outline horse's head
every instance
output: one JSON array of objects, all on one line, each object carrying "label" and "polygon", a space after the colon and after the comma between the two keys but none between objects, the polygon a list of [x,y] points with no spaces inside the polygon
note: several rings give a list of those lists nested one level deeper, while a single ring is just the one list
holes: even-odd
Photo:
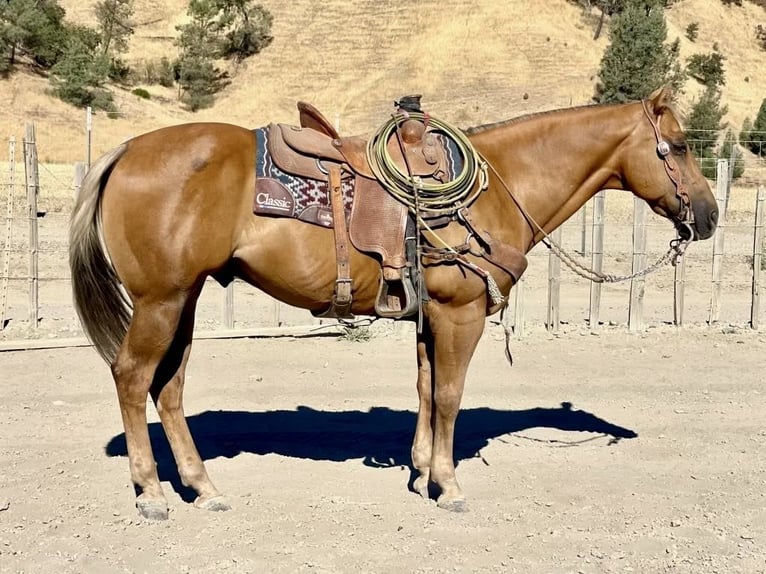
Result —
[{"label": "horse's head", "polygon": [[682,238],[705,239],[711,237],[715,230],[718,218],[718,210],[716,201],[696,159],[689,148],[685,135],[671,107],[672,91],[661,87],[640,103],[643,109],[640,123],[627,142],[629,149],[622,176],[627,188],[646,201],[655,212],[672,220],[676,226]]}]

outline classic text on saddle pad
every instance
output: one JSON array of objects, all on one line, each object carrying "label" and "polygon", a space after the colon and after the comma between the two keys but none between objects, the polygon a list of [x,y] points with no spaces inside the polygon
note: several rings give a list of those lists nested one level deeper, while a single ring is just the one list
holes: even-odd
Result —
[{"label": "classic text on saddle pad", "polygon": [[[286,173],[275,164],[269,149],[269,127],[255,129],[256,145],[255,167],[256,171],[256,190],[253,209],[255,213],[262,215],[290,217],[325,227],[332,227],[333,223],[328,182],[316,179]],[[342,183],[344,203],[347,218],[351,209],[353,190],[352,181],[344,179]]]}]

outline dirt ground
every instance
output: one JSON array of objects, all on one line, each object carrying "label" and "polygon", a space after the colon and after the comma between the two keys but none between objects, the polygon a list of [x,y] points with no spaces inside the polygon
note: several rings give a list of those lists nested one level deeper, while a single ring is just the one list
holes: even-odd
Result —
[{"label": "dirt ground", "polygon": [[505,364],[501,328],[490,323],[470,369],[457,431],[458,477],[470,500],[468,513],[452,514],[410,492],[409,450],[416,408],[414,349],[412,330],[382,330],[365,343],[332,337],[197,341],[192,358],[185,402],[189,421],[212,478],[233,504],[231,512],[211,513],[195,509],[181,486],[153,410],[149,409],[152,435],[171,514],[167,523],[141,521],[135,509],[116,397],[107,368],[91,348],[0,353],[0,572],[48,573],[302,572],[747,573],[766,572],[766,422],[762,366],[766,334],[732,327],[653,328],[639,335],[607,326],[598,336],[574,329],[555,336],[538,331],[512,345],[516,365]]}]

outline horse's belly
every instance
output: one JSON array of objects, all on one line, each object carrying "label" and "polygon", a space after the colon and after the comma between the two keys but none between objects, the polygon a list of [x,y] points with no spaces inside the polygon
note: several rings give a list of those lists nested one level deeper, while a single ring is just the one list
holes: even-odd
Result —
[{"label": "horse's belly", "polygon": [[[235,275],[259,288],[271,296],[290,305],[315,310],[324,309],[332,299],[338,273],[334,234],[333,230],[291,219],[254,216],[252,222],[243,233],[234,251]],[[380,272],[377,262],[352,248],[349,242],[354,311],[358,313],[371,312],[377,287]]]}]

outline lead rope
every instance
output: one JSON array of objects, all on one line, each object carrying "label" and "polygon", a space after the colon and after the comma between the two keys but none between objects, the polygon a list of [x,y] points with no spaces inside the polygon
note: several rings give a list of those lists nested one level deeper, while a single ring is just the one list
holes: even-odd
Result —
[{"label": "lead rope", "polygon": [[670,261],[674,267],[683,255],[686,249],[693,239],[693,232],[688,221],[681,222],[689,230],[689,239],[678,237],[670,241],[669,250],[652,265],[629,275],[623,275],[607,274],[590,268],[578,261],[556,242],[550,236],[525,209],[513,194],[495,168],[485,160],[490,169],[498,179],[503,187],[516,205],[522,214],[533,227],[543,235],[542,242],[571,270],[578,275],[595,283],[616,283],[647,275],[653,272]]}]

